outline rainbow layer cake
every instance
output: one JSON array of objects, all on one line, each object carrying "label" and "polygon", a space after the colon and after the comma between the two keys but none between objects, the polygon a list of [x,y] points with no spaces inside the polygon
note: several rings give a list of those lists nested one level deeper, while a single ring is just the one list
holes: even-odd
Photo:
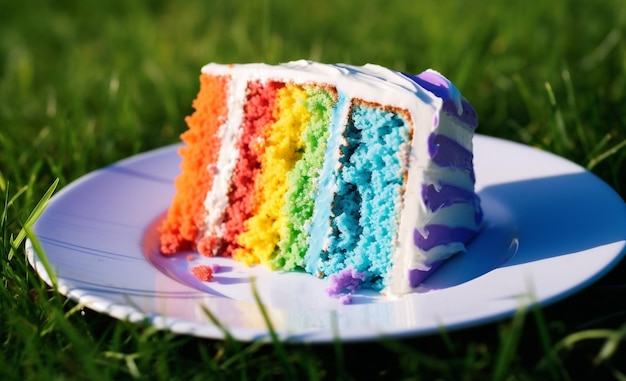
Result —
[{"label": "rainbow layer cake", "polygon": [[205,65],[200,73],[200,92],[192,105],[196,111],[186,120],[189,128],[182,136],[184,144],[180,151],[182,171],[175,183],[176,193],[161,229],[161,250],[166,256],[185,250],[196,250],[207,256],[226,256],[249,265],[264,264],[278,271],[305,271],[317,277],[357,280],[360,287],[370,287],[389,295],[401,295],[412,291],[435,268],[447,258],[465,250],[465,246],[478,232],[482,218],[479,199],[474,191],[472,140],[477,123],[475,111],[453,84],[437,72],[429,70],[415,76],[393,71],[376,65],[355,66],[322,64],[308,61],[296,61],[274,66],[262,64]]}]

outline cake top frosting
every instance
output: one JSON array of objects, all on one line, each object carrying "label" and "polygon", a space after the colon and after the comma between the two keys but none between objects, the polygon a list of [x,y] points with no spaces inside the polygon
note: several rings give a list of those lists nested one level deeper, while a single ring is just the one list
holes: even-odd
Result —
[{"label": "cake top frosting", "polygon": [[398,72],[375,64],[366,64],[362,66],[357,66],[345,64],[326,64],[305,60],[298,60],[275,65],[260,63],[236,64],[225,64],[211,63],[204,66],[202,71],[217,74],[222,73],[227,76],[232,69],[238,69],[239,73],[246,72],[250,78],[280,78],[285,75],[291,80],[302,83],[311,82],[322,82],[330,78],[334,78],[334,83],[351,97],[372,100],[383,94],[393,103],[402,107],[408,106],[410,102],[406,92],[418,97],[427,103],[442,103],[434,106],[458,119],[471,128],[475,129],[478,124],[477,115],[470,103],[465,100],[455,85],[439,72],[429,69],[417,75]]}]

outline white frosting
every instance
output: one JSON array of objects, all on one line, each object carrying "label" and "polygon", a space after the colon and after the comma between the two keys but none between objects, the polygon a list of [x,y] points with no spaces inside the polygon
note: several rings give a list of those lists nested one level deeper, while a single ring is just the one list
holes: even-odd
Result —
[{"label": "white frosting", "polygon": [[243,79],[254,80],[286,80],[297,84],[314,83],[327,83],[333,85],[342,91],[349,97],[382,104],[389,104],[411,111],[420,111],[415,107],[424,104],[416,101],[415,96],[421,98],[423,102],[432,103],[439,109],[441,105],[441,100],[400,74],[381,66],[369,64],[361,67],[340,64],[334,65],[301,60],[278,65],[271,65],[259,63],[251,64],[237,64],[225,65],[212,63],[204,66],[201,72],[216,75],[231,75],[235,73]]},{"label": "white frosting", "polygon": [[227,103],[228,115],[218,131],[221,141],[217,164],[206,169],[215,173],[213,186],[209,191],[204,202],[206,213],[204,224],[205,229],[201,234],[205,236],[214,236],[219,238],[223,236],[222,224],[224,211],[228,205],[228,194],[231,182],[231,175],[237,162],[239,152],[237,147],[242,129],[243,113],[243,107],[246,97],[247,81],[235,75],[229,83]]},{"label": "white frosting", "polygon": [[[429,270],[431,264],[437,261],[445,259],[458,252],[466,251],[463,243],[454,243],[449,245],[437,246],[427,251],[422,250],[415,245],[413,239],[414,228],[423,232],[422,227],[430,223],[441,223],[455,227],[466,227],[477,231],[478,227],[474,217],[474,208],[467,204],[456,205],[434,212],[430,211],[424,203],[421,196],[422,184],[435,184],[442,182],[473,190],[474,185],[465,171],[449,168],[443,168],[431,161],[428,153],[428,136],[432,132],[422,126],[433,125],[432,120],[423,117],[414,121],[416,130],[413,143],[409,174],[404,200],[404,208],[401,218],[397,249],[392,257],[393,265],[385,293],[390,296],[401,295],[412,291],[408,279],[409,269]],[[439,124],[433,128],[437,133],[453,138],[471,152],[472,148],[471,138],[473,131],[460,124],[456,119],[439,115]]]},{"label": "white frosting", "polygon": [[[473,215],[461,206],[451,208],[443,214],[433,213],[425,206],[421,196],[422,183],[431,184],[441,180],[468,189],[474,188],[466,173],[452,169],[439,167],[431,161],[428,153],[428,137],[435,130],[456,140],[470,150],[473,131],[441,111],[443,103],[441,99],[401,74],[380,66],[368,64],[362,67],[341,64],[335,65],[323,64],[301,60],[274,66],[265,64],[236,64],[232,65],[208,64],[202,68],[202,72],[213,75],[229,75],[234,80],[228,101],[230,113],[220,132],[223,141],[217,165],[220,171],[232,171],[236,160],[235,152],[242,118],[242,93],[248,80],[275,80],[302,84],[311,83],[332,85],[345,96],[383,105],[389,105],[406,110],[410,116],[414,129],[408,162],[408,177],[401,214],[396,247],[392,255],[393,265],[385,293],[389,295],[397,295],[409,292],[408,269],[426,269],[434,262],[450,254],[450,247],[436,247],[426,252],[415,246],[413,238],[415,228],[423,226],[430,222],[444,221],[450,226],[450,217],[461,217],[452,219],[454,226],[476,228],[476,223],[466,216]],[[215,186],[207,196],[205,203],[207,214],[206,222],[209,227],[204,234],[218,234],[223,212],[227,205],[227,193],[230,182],[230,173],[221,173],[225,176],[216,176]],[[458,112],[463,113],[460,94],[450,94]],[[347,118],[350,102],[345,102],[345,110],[335,111]],[[464,250],[463,244],[453,244],[452,250],[460,251]]]}]

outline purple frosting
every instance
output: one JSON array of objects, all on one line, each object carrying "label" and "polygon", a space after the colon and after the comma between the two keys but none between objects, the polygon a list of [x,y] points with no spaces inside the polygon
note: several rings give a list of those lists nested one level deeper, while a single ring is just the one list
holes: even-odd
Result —
[{"label": "purple frosting", "polygon": [[421,249],[426,251],[431,249],[436,246],[448,244],[456,242],[468,242],[476,233],[476,231],[472,229],[461,227],[451,227],[446,225],[434,224],[426,225],[424,228],[426,234],[422,235],[418,229],[414,229],[414,244]]},{"label": "purple frosting", "polygon": [[433,263],[430,269],[426,270],[422,270],[416,269],[409,270],[408,275],[409,284],[412,289],[418,286],[431,274],[441,266],[445,262],[442,260]]},{"label": "purple frosting", "polygon": [[[442,100],[442,111],[474,129],[478,126],[478,117],[473,107],[462,96],[454,84],[440,74],[430,69],[418,75],[402,74],[424,89]],[[468,172],[472,182],[476,181],[473,166],[473,154],[455,140],[443,135],[430,134],[428,141],[428,148],[431,159],[439,166],[460,169]],[[439,209],[458,203],[471,203],[475,210],[475,221],[479,224],[483,217],[479,199],[472,191],[447,184],[440,184],[440,186],[422,185],[422,197],[427,207],[434,212]],[[419,230],[414,229],[414,243],[418,248],[427,251],[437,246],[458,242],[468,242],[477,232],[473,229],[436,224],[424,226],[425,235],[421,234]],[[415,288],[445,261],[437,261],[431,265],[430,269],[425,271],[416,269],[409,270],[408,277],[410,287]]]},{"label": "purple frosting", "polygon": [[470,174],[473,183],[475,180],[473,165],[473,156],[472,152],[468,150],[456,141],[444,135],[435,135],[431,134],[428,139],[428,147],[429,153],[433,161],[437,164],[444,167],[452,167],[467,170]]},{"label": "purple frosting", "polygon": [[459,203],[469,203],[473,204],[475,211],[475,220],[477,224],[481,222],[483,216],[479,198],[475,193],[463,188],[448,184],[441,184],[439,190],[432,184],[429,185],[423,184],[421,194],[425,204],[432,212],[434,212],[441,208],[447,207]]},{"label": "purple frosting", "polygon": [[432,184],[428,185],[422,184],[422,198],[424,201],[426,206],[433,212],[441,208],[450,206],[457,203],[473,203],[476,198],[474,193],[465,189],[453,185],[443,184],[438,189]]},{"label": "purple frosting", "polygon": [[402,74],[423,88],[432,93],[439,98],[443,100],[443,111],[455,117],[459,120],[475,129],[478,125],[478,117],[473,107],[461,95],[458,89],[447,79],[440,74],[431,70],[427,70],[418,75],[414,75],[403,73]]}]

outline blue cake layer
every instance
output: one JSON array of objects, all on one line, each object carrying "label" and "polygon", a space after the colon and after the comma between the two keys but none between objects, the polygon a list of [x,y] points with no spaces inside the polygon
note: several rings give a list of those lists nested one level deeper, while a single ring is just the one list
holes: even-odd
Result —
[{"label": "blue cake layer", "polygon": [[[310,239],[309,246],[305,258],[305,270],[310,273],[317,276],[322,277],[326,275],[321,268],[322,263],[328,259],[327,242],[327,238],[331,232],[329,223],[332,215],[331,207],[336,192],[335,179],[337,178],[336,157],[343,140],[343,132],[341,128],[331,128],[330,135],[326,147],[323,166],[319,175],[318,182],[318,192],[312,197],[316,197],[314,212],[309,231],[309,236],[314,238]],[[342,126],[344,117],[339,111],[345,109],[350,100],[341,92],[337,92],[338,100],[332,112],[331,122],[330,126]],[[337,262],[326,267],[330,267],[337,266]]]},{"label": "blue cake layer", "polygon": [[353,106],[343,137],[345,143],[341,147],[340,166],[337,174],[337,187],[335,197],[331,207],[331,233],[326,250],[315,264],[318,273],[329,274],[335,273],[347,267],[366,273],[365,284],[379,290],[384,287],[382,276],[386,274],[391,264],[390,259],[394,241],[397,235],[398,216],[404,179],[403,164],[398,152],[404,152],[399,148],[410,140],[410,125],[398,113],[371,106],[358,104]]}]

